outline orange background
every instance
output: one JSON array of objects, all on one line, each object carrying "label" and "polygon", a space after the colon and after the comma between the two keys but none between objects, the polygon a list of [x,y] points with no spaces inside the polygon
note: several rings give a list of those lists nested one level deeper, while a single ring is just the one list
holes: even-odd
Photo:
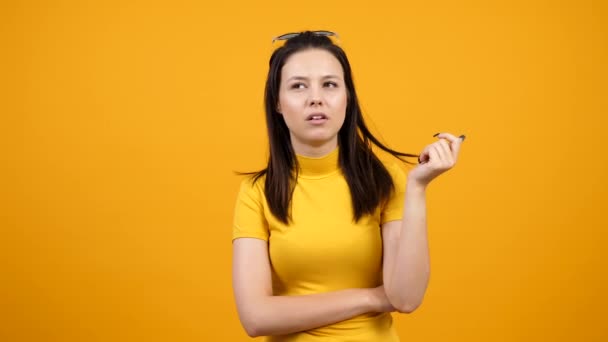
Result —
[{"label": "orange background", "polygon": [[396,327],[403,341],[607,341],[606,310],[608,305],[607,184],[606,131],[608,127],[608,15],[606,1],[477,1],[379,2],[357,5],[350,1],[262,2],[140,1],[4,1],[0,7],[1,56],[0,131],[0,341],[248,341],[236,314],[230,279],[232,212],[239,180],[232,172],[262,168],[267,154],[262,94],[273,35],[305,29],[337,30],[351,61],[362,106],[374,130],[392,147],[414,154],[433,141],[432,134],[443,131],[467,135],[457,167],[434,181],[429,190],[429,228],[433,274],[423,307],[411,315],[395,315]]}]

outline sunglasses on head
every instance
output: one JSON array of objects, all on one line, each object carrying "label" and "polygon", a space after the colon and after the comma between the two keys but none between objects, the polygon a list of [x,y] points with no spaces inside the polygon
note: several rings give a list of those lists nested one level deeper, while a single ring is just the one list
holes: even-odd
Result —
[{"label": "sunglasses on head", "polygon": [[[283,34],[272,39],[272,43],[274,43],[277,41],[283,40],[287,40],[302,34],[303,32],[299,32],[297,33],[289,33]],[[328,37],[333,36],[339,39],[339,37],[337,33],[330,31],[320,30],[318,31],[311,31],[311,33],[315,35],[324,36]]]}]

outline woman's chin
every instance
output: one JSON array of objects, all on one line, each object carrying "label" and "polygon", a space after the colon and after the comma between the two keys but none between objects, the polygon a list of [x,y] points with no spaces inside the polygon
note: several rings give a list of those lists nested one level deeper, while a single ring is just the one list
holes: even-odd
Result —
[{"label": "woman's chin", "polygon": [[306,144],[312,146],[318,147],[325,146],[329,144],[336,143],[337,141],[336,136],[318,136],[316,137],[312,137],[306,141]]},{"label": "woman's chin", "polygon": [[337,141],[336,136],[330,137],[325,136],[321,137],[315,136],[317,137],[308,137],[305,139],[297,139],[295,142],[292,138],[292,143],[294,147],[298,146],[310,148],[322,148],[330,145],[334,146],[337,145]]}]

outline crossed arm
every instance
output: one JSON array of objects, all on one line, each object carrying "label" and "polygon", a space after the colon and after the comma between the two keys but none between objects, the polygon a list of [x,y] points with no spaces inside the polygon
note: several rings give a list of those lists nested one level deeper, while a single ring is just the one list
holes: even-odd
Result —
[{"label": "crossed arm", "polygon": [[233,241],[233,286],[237,308],[240,320],[248,335],[252,337],[270,335],[282,335],[316,328],[348,319],[368,312],[379,311],[383,308],[377,298],[385,296],[383,288],[367,289],[348,289],[337,291],[317,294],[297,296],[273,296],[272,289],[270,264],[268,258],[267,241],[251,238],[240,238]]},{"label": "crossed arm", "polygon": [[382,227],[383,245],[383,265],[384,285],[376,288],[362,289],[350,289],[310,295],[294,296],[273,296],[272,292],[271,273],[267,242],[263,240],[251,238],[240,238],[233,241],[233,287],[239,318],[249,336],[282,335],[312,329],[342,321],[369,312],[382,312],[397,311],[410,314],[421,304],[429,280],[429,258],[426,228],[426,204],[425,189],[408,185],[405,196],[403,220],[386,222]]}]

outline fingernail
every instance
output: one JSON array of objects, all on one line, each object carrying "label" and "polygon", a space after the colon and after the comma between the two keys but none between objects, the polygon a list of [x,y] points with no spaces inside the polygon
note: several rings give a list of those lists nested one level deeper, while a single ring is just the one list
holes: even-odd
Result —
[{"label": "fingernail", "polygon": [[439,135],[441,133],[437,133],[432,136],[435,137]]},{"label": "fingernail", "polygon": [[466,136],[465,135],[461,135],[460,137],[462,140],[463,142],[465,140]]}]

